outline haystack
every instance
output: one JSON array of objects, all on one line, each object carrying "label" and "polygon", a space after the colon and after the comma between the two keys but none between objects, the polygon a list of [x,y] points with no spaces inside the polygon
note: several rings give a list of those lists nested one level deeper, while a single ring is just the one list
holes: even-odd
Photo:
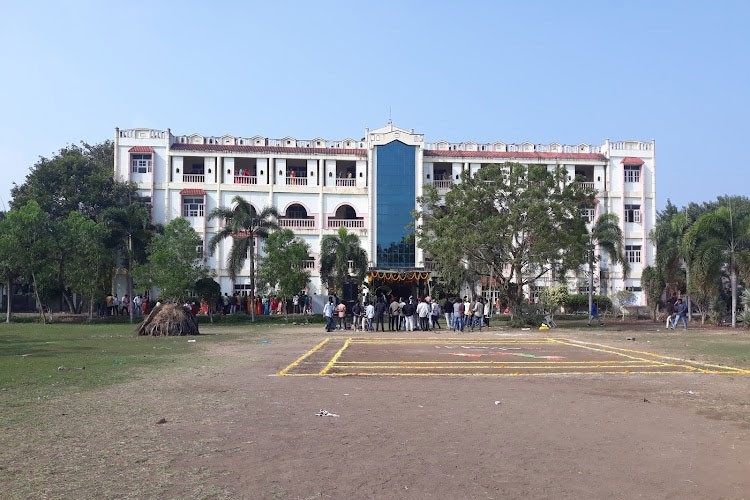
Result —
[{"label": "haystack", "polygon": [[195,317],[181,305],[170,303],[164,304],[157,304],[138,329],[138,335],[163,336],[174,336],[195,335],[199,334],[198,324]]}]

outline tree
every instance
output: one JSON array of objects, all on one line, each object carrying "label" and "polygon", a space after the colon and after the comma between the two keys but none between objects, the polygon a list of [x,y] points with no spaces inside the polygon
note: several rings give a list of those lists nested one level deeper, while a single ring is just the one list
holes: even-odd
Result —
[{"label": "tree", "polygon": [[10,203],[11,208],[20,208],[32,200],[37,202],[42,210],[50,215],[53,220],[62,220],[71,212],[76,211],[94,220],[104,209],[115,206],[124,207],[136,191],[133,185],[119,182],[113,178],[112,165],[114,150],[112,141],[106,141],[100,144],[90,145],[83,142],[80,146],[72,145],[63,148],[51,158],[41,157],[37,163],[32,167],[23,184],[13,187],[11,191],[12,199]]},{"label": "tree", "polygon": [[291,297],[307,287],[310,279],[310,273],[302,267],[303,260],[308,259],[310,251],[309,245],[300,239],[295,237],[293,232],[288,229],[283,229],[269,235],[265,242],[263,256],[259,264],[258,273],[261,282],[273,288],[277,288],[282,297]]},{"label": "tree", "polygon": [[665,287],[664,280],[658,268],[653,266],[646,266],[641,273],[641,285],[646,295],[647,303],[651,310],[653,320],[657,321],[660,300]]},{"label": "tree", "polygon": [[587,256],[589,276],[588,298],[588,302],[589,311],[591,311],[593,303],[593,287],[594,265],[598,259],[595,253],[596,246],[605,252],[610,260],[613,264],[621,264],[624,278],[629,274],[629,264],[623,253],[623,235],[622,230],[619,226],[619,219],[616,214],[608,213],[606,214],[601,214],[591,228],[587,235]]},{"label": "tree", "polygon": [[[43,322],[46,322],[46,313],[44,305],[49,297],[53,294],[56,281],[57,269],[48,257],[56,242],[56,236],[59,232],[50,218],[34,200],[25,205],[8,212],[0,224],[0,260],[6,277],[18,276],[32,284]],[[9,279],[9,302],[12,295],[12,283]],[[6,322],[10,322],[10,312],[11,308],[9,303]]]},{"label": "tree", "polygon": [[208,220],[219,219],[223,221],[224,225],[211,239],[208,246],[209,251],[212,255],[221,241],[227,238],[232,238],[232,245],[226,263],[231,278],[233,282],[242,268],[246,259],[249,259],[250,267],[250,280],[251,320],[255,321],[255,238],[264,239],[273,231],[279,228],[277,221],[279,214],[275,207],[269,206],[265,207],[259,212],[245,199],[238,195],[232,199],[233,208],[217,207],[209,213]]},{"label": "tree", "polygon": [[213,323],[212,306],[217,303],[218,300],[221,296],[221,286],[212,277],[205,277],[196,281],[194,288],[197,295],[201,300],[205,300],[207,303],[207,310],[211,323]]},{"label": "tree", "polygon": [[135,264],[132,275],[139,284],[159,288],[159,298],[162,302],[166,300],[182,304],[187,297],[193,293],[196,281],[207,276],[208,272],[203,266],[200,251],[201,239],[185,218],[179,217],[169,222],[164,228],[163,234],[155,234],[148,247],[148,260],[143,264]]},{"label": "tree", "polygon": [[[119,207],[111,207],[105,210],[100,216],[100,220],[109,230],[108,246],[121,255],[125,255],[126,259],[125,269],[127,293],[131,301],[133,296],[131,271],[135,263],[145,261],[146,249],[155,229],[150,223],[150,212],[147,207],[139,202],[133,202],[123,208]],[[129,321],[133,322],[134,311],[131,306]]]},{"label": "tree", "polygon": [[482,274],[491,275],[502,282],[510,301],[511,310],[515,311],[523,300],[523,288],[549,272],[561,277],[568,270],[577,268],[585,262],[585,223],[581,215],[581,206],[594,197],[594,191],[577,182],[567,182],[567,173],[562,167],[548,170],[547,166],[507,163],[500,165],[489,165],[482,168],[473,176],[466,172],[462,173],[460,182],[446,194],[444,203],[432,186],[425,187],[425,195],[418,199],[421,209],[415,212],[418,243],[433,259],[440,271],[448,269],[455,275],[460,275],[456,268],[463,267],[476,276]]},{"label": "tree", "polygon": [[345,227],[340,227],[336,235],[326,235],[321,240],[321,249],[320,272],[322,282],[326,284],[329,292],[343,293],[343,284],[353,277],[356,283],[362,283],[368,268],[368,259],[365,250],[361,248],[359,238],[356,234],[348,232]]},{"label": "tree", "polygon": [[539,298],[540,302],[545,308],[549,310],[550,316],[553,318],[557,309],[564,305],[568,299],[569,293],[567,286],[563,284],[560,284],[555,286],[545,288],[540,294]]},{"label": "tree", "polygon": [[111,286],[112,272],[114,263],[112,253],[104,244],[110,232],[104,225],[87,218],[79,212],[71,212],[64,221],[65,228],[63,246],[67,254],[67,261],[65,278],[71,289],[78,291],[89,300],[89,319],[93,318],[94,303],[97,297],[103,298]]},{"label": "tree", "polygon": [[706,274],[719,263],[726,267],[730,277],[731,297],[731,326],[736,328],[738,260],[745,259],[750,251],[750,214],[744,213],[734,213],[731,205],[721,207],[700,216],[685,234],[685,246],[692,251],[695,258],[691,269],[698,273]]}]

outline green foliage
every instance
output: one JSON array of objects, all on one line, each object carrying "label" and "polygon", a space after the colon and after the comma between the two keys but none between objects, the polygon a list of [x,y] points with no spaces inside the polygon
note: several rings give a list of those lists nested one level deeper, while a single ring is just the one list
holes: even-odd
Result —
[{"label": "green foliage", "polygon": [[65,230],[62,236],[62,245],[66,252],[66,264],[65,268],[66,284],[72,289],[77,291],[89,300],[89,317],[93,319],[93,306],[97,298],[103,298],[106,294],[111,285],[113,262],[112,253],[105,247],[105,240],[109,233],[104,225],[87,218],[79,212],[71,212],[64,221]]},{"label": "green foliage", "polygon": [[310,273],[302,267],[303,261],[309,258],[310,249],[308,244],[296,237],[290,229],[284,229],[270,234],[264,244],[264,254],[258,268],[259,279],[261,283],[266,284],[273,289],[277,289],[279,294],[283,297],[291,297],[307,287],[310,279]]},{"label": "green foliage", "polygon": [[23,184],[16,186],[11,190],[12,199],[10,203],[11,209],[19,209],[33,200],[54,220],[61,220],[67,217],[69,213],[76,211],[93,220],[106,208],[126,205],[135,192],[135,186],[116,181],[112,174],[112,166],[114,150],[112,141],[106,141],[100,144],[90,145],[83,142],[80,146],[72,145],[63,148],[51,158],[42,158],[32,167]]},{"label": "green foliage", "polygon": [[569,296],[569,292],[567,286],[563,284],[559,284],[555,286],[545,288],[540,294],[539,298],[542,305],[547,309],[554,311],[565,304]]},{"label": "green foliage", "polygon": [[[567,298],[564,304],[565,311],[567,314],[576,313],[588,313],[588,294],[570,294]],[[612,309],[612,302],[609,297],[600,295],[593,295],[593,300],[597,302],[599,311],[602,312],[609,309]]]},{"label": "green foliage", "polygon": [[650,308],[653,320],[656,322],[660,300],[665,287],[664,279],[658,268],[653,266],[646,266],[641,273],[641,285],[645,293],[647,299],[647,303]]},{"label": "green foliage", "polygon": [[159,291],[159,300],[182,303],[186,297],[190,296],[197,280],[207,276],[207,271],[202,265],[200,251],[201,239],[185,218],[179,217],[169,222],[164,228],[163,234],[158,234],[154,236],[148,248],[148,261],[144,264],[134,266],[133,275],[139,285],[149,287],[157,287]]},{"label": "green foliage", "polygon": [[277,210],[271,206],[264,207],[259,213],[245,198],[238,195],[232,199],[233,208],[217,207],[208,214],[208,220],[218,219],[225,223],[211,239],[208,246],[210,254],[214,253],[219,243],[225,239],[232,238],[232,243],[226,265],[232,280],[236,279],[247,258],[250,262],[251,297],[255,297],[255,238],[264,239],[273,231],[279,229],[277,222],[279,215]]},{"label": "green foliage", "polygon": [[[360,247],[360,238],[355,233],[349,233],[345,227],[340,227],[337,234],[324,236],[321,241],[321,261],[320,272],[322,282],[326,284],[329,294],[334,292],[342,294],[343,290],[343,284],[349,279],[356,283],[362,283],[368,268],[368,261],[366,251]],[[352,265],[350,270],[350,261]]]},{"label": "green foliage", "polygon": [[522,288],[548,272],[555,270],[560,274],[584,264],[586,237],[585,223],[580,214],[581,206],[594,197],[593,191],[576,182],[567,182],[567,173],[562,167],[549,171],[545,165],[506,164],[485,166],[473,175],[464,171],[459,182],[446,194],[444,204],[434,187],[426,186],[424,195],[418,199],[421,209],[415,213],[417,242],[434,261],[439,272],[455,287],[463,281],[476,281],[480,275],[492,275],[505,283],[517,283],[517,287],[507,287],[511,303],[520,304],[522,300]]},{"label": "green foliage", "polygon": [[210,277],[205,277],[196,281],[194,288],[199,300],[203,299],[207,301],[210,306],[216,303],[219,297],[221,297],[221,289],[220,284]]}]

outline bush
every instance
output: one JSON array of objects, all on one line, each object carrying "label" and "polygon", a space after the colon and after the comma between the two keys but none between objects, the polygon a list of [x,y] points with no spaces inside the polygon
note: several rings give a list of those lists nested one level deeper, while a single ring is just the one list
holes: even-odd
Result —
[{"label": "bush", "polygon": [[[568,314],[581,313],[588,314],[588,294],[573,294],[567,296],[564,304],[565,312]],[[606,296],[594,295],[593,300],[597,303],[600,314],[607,310],[612,308],[612,302],[610,298]]]}]

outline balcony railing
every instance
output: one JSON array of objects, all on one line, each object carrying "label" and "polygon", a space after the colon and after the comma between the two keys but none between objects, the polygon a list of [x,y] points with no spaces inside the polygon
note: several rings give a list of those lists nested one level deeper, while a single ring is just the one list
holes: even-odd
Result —
[{"label": "balcony railing", "polygon": [[340,179],[336,179],[336,186],[339,187],[356,187],[356,182],[355,184],[356,179],[350,178],[338,178]]},{"label": "balcony railing", "polygon": [[309,259],[307,260],[303,260],[301,266],[301,268],[307,270],[311,270],[315,268],[315,260],[313,259]]},{"label": "balcony railing", "polygon": [[190,183],[201,183],[205,182],[205,175],[203,174],[183,174],[183,182]]},{"label": "balcony railing", "polygon": [[453,181],[451,180],[434,180],[433,182],[433,186],[438,190],[446,190],[444,191],[450,190],[453,185]]},{"label": "balcony railing", "polygon": [[314,229],[315,225],[315,220],[311,218],[310,219],[304,218],[293,218],[279,217],[278,222],[279,226],[283,228],[298,229]]},{"label": "balcony railing", "polygon": [[234,178],[234,183],[237,184],[253,185],[257,184],[257,176],[256,176],[235,175]]},{"label": "balcony railing", "polygon": [[348,229],[360,229],[364,228],[364,219],[345,219],[329,218],[327,225],[328,229],[337,229],[340,227],[344,227]]},{"label": "balcony railing", "polygon": [[578,182],[579,185],[584,188],[591,189],[595,189],[595,183],[593,182]]},{"label": "balcony railing", "polygon": [[307,177],[286,177],[286,185],[297,186],[305,186],[308,184],[307,181]]}]

